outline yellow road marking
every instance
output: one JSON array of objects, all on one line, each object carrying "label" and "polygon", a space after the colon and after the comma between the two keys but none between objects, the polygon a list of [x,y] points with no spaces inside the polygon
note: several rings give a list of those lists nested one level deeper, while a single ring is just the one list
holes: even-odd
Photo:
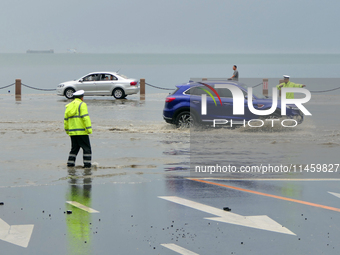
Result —
[{"label": "yellow road marking", "polygon": [[338,208],[327,206],[309,202],[304,201],[290,198],[274,195],[256,191],[251,190],[237,187],[223,184],[217,183],[199,179],[191,178],[187,178],[189,179],[198,182],[214,185],[227,188],[241,191],[259,195],[270,197],[274,198],[288,201],[298,203],[316,207],[334,211],[339,212],[340,212],[340,209]]}]

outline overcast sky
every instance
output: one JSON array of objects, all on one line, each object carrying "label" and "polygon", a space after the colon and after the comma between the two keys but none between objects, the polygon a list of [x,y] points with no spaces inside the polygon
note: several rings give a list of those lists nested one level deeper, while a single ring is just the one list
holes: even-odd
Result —
[{"label": "overcast sky", "polygon": [[86,0],[51,0],[47,1],[37,0],[2,0],[0,14],[0,53],[22,53],[29,49],[34,50],[42,50],[53,49],[57,52],[65,52],[70,48],[76,48],[79,52],[90,53],[340,53],[339,13],[340,1],[336,0],[321,1],[317,0],[206,0],[98,0],[94,1]]}]

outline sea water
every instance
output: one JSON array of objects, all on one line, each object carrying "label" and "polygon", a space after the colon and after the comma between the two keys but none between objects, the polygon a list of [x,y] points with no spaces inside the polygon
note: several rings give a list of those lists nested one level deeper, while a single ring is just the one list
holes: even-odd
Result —
[{"label": "sea water", "polygon": [[[117,71],[129,77],[138,79],[145,78],[147,83],[157,86],[172,89],[175,85],[187,82],[193,77],[212,78],[230,78],[233,73],[232,66],[237,64],[241,83],[243,78],[248,78],[246,81],[247,85],[252,86],[262,82],[262,78],[270,78],[269,87],[274,87],[284,75],[290,75],[293,82],[306,84],[310,90],[325,90],[334,88],[335,84],[329,81],[319,81],[315,83],[305,78],[340,78],[339,72],[340,68],[340,55],[332,54],[84,54],[0,54],[0,88],[14,82],[15,79],[21,79],[23,84],[43,89],[54,89],[59,84],[66,81],[78,79],[90,72],[101,71]],[[23,93],[45,93],[38,90],[33,90],[23,87]],[[7,93],[13,93],[14,87],[0,90],[0,94]],[[147,87],[147,93],[161,92],[151,87]],[[340,94],[340,89],[331,93]]]}]

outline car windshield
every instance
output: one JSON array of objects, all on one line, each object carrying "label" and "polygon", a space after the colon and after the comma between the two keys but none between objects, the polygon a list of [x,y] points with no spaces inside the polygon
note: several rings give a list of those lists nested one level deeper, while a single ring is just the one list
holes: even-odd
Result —
[{"label": "car windshield", "polygon": [[86,82],[93,81],[97,81],[99,78],[99,74],[91,74],[89,75],[88,75],[82,78],[82,81]]}]

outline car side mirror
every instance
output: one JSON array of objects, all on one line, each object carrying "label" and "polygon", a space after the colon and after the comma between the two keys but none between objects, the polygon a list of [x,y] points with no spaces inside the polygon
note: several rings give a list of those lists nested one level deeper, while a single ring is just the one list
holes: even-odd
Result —
[{"label": "car side mirror", "polygon": [[82,83],[83,81],[83,79],[81,79],[78,81]]},{"label": "car side mirror", "polygon": [[245,97],[246,101],[248,98],[248,96],[246,94]]}]

